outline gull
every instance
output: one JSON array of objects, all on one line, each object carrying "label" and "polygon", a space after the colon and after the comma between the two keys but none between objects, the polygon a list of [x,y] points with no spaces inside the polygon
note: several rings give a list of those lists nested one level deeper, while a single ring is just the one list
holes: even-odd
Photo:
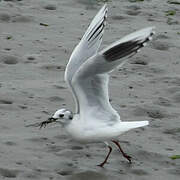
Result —
[{"label": "gull", "polygon": [[131,163],[131,157],[123,151],[117,138],[122,134],[132,129],[142,127],[148,125],[149,121],[122,121],[118,113],[111,105],[109,101],[108,89],[109,75],[115,68],[120,67],[132,56],[135,54],[151,40],[154,33],[154,27],[148,27],[132,33],[113,43],[104,49],[103,50],[99,50],[106,22],[107,14],[107,4],[105,4],[99,11],[92,21],[79,43],[74,49],[65,70],[65,80],[70,90],[71,90],[76,107],[75,114],[65,108],[57,110],[48,120],[44,121],[39,124],[40,128],[45,126],[50,123],[55,122],[60,122],[70,136],[75,140],[82,143],[104,142],[109,150],[108,154],[103,162],[98,165],[102,168],[107,161],[112,150],[110,143],[112,143],[116,145],[124,157]]}]

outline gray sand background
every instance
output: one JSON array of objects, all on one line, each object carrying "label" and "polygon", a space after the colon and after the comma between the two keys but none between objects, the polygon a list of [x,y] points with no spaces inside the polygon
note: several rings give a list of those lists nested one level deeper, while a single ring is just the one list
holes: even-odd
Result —
[{"label": "gray sand background", "polygon": [[178,180],[180,176],[180,159],[172,160],[169,156],[180,154],[180,24],[180,5],[167,3],[167,0],[145,0],[141,2],[131,2],[127,0],[113,0],[108,2],[109,9],[106,30],[104,34],[102,48],[125,35],[139,29],[149,26],[156,26],[156,35],[153,41],[120,69],[115,70],[112,74],[110,82],[110,96],[112,105],[121,115],[122,120],[149,120],[151,124],[147,127],[133,130],[121,136],[120,141],[124,150],[133,157],[133,162],[130,166],[115,147],[108,164],[103,168],[95,166],[103,160],[107,152],[104,144],[91,144],[83,145],[72,141],[58,124],[49,126],[41,130],[27,125],[46,120],[57,108],[66,107],[73,111],[74,106],[71,94],[68,90],[63,78],[65,67],[73,49],[79,41],[92,19],[103,4],[102,2],[94,0],[6,0],[0,0],[0,7],[0,134],[0,179],[34,180],[62,180],[66,179],[73,180],[105,180],[109,179],[116,180]]}]

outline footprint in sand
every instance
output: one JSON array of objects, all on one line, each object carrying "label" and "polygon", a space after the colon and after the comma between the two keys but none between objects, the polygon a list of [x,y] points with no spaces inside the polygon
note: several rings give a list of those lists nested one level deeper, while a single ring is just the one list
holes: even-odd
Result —
[{"label": "footprint in sand", "polygon": [[19,63],[20,59],[16,56],[12,55],[1,55],[0,58],[0,63],[3,63],[9,65],[14,65],[18,63]]},{"label": "footprint in sand", "polygon": [[56,10],[57,8],[58,7],[54,4],[48,4],[44,6],[44,9],[49,10]]},{"label": "footprint in sand", "polygon": [[49,145],[47,151],[47,152],[54,153],[60,152],[60,151],[64,149],[64,147],[62,146],[53,145]]},{"label": "footprint in sand", "polygon": [[144,65],[148,65],[149,59],[146,57],[137,57],[133,58],[130,62],[130,64]]},{"label": "footprint in sand", "polygon": [[80,180],[89,179],[98,180],[102,179],[105,180],[110,179],[102,172],[103,173],[92,171],[84,171],[86,172],[82,172],[74,174],[69,177],[69,180]]},{"label": "footprint in sand", "polygon": [[144,71],[145,75],[145,76],[150,77],[156,76],[154,75],[157,74],[164,74],[166,71],[163,69],[157,66],[153,65],[146,66],[146,61],[148,64],[148,59],[147,61],[142,59],[141,57],[140,59],[138,59],[131,62],[133,63],[129,62],[132,64],[136,64],[139,66],[135,66],[131,68],[132,70],[132,71],[136,72],[140,72],[142,74]]},{"label": "footprint in sand", "polygon": [[[180,77],[174,76],[169,77],[171,76],[165,76],[160,78],[159,78],[156,80],[160,82],[167,83],[169,85],[173,85],[177,87],[177,90],[179,85],[180,87]],[[173,88],[175,88],[174,86]]]},{"label": "footprint in sand", "polygon": [[174,93],[174,95],[172,96],[172,100],[173,99],[175,103],[180,103],[180,92],[178,92]]},{"label": "footprint in sand", "polygon": [[27,56],[27,60],[32,61],[33,61],[37,58],[31,55],[29,56]]},{"label": "footprint in sand", "polygon": [[8,141],[4,142],[5,145],[10,146],[16,146],[17,144],[15,142],[11,141]]},{"label": "footprint in sand", "polygon": [[137,107],[136,107],[133,112],[134,115],[137,116],[147,116],[151,118],[157,119],[161,119],[168,116],[166,111],[158,107],[152,106],[147,106],[139,107],[141,106]]},{"label": "footprint in sand", "polygon": [[3,0],[9,2],[14,2],[21,1],[23,0]]},{"label": "footprint in sand", "polygon": [[58,89],[67,89],[67,87],[62,86],[58,85],[54,85],[52,86]]},{"label": "footprint in sand", "polygon": [[46,70],[53,71],[57,71],[61,70],[64,71],[65,70],[65,66],[55,65],[49,64],[47,64],[42,66],[39,68]]},{"label": "footprint in sand", "polygon": [[62,176],[68,176],[73,174],[73,170],[60,170],[62,171],[57,171],[56,173]]},{"label": "footprint in sand", "polygon": [[27,139],[26,140],[31,142],[40,144],[40,143],[44,144],[45,143],[49,143],[50,141],[48,138],[44,137],[36,137]]},{"label": "footprint in sand", "polygon": [[168,36],[163,34],[160,34],[156,36],[155,39],[155,40],[160,39],[169,39],[169,37]]},{"label": "footprint in sand", "polygon": [[0,104],[9,104],[7,105],[12,104],[13,104],[13,101],[6,99],[0,99]]},{"label": "footprint in sand", "polygon": [[[25,179],[31,179],[36,180],[37,179],[41,179],[42,175],[42,170],[36,169],[31,170],[33,171],[27,171],[26,173],[26,171],[22,173],[20,177],[23,177],[23,179],[27,180]],[[47,179],[47,175],[46,178],[43,179]],[[20,179],[22,178],[18,178]]]},{"label": "footprint in sand", "polygon": [[33,21],[33,17],[31,16],[27,16],[19,14],[18,15],[11,17],[11,22],[18,23],[28,23]]},{"label": "footprint in sand", "polygon": [[178,128],[172,128],[164,130],[163,133],[166,134],[171,135],[173,140],[175,139],[176,140],[179,142],[180,142],[180,128],[176,127]]},{"label": "footprint in sand", "polygon": [[152,44],[152,48],[156,49],[157,50],[165,51],[169,50],[170,47],[168,43],[164,42],[157,41],[153,41]]},{"label": "footprint in sand", "polygon": [[31,16],[27,16],[19,14],[13,15],[11,14],[10,16],[10,14],[5,12],[1,12],[0,15],[0,22],[6,22],[21,23],[26,23],[31,22],[33,21],[33,17]]},{"label": "footprint in sand", "polygon": [[113,20],[118,20],[116,21],[125,20],[130,19],[127,17],[122,15],[116,15],[109,17]]},{"label": "footprint in sand", "polygon": [[11,18],[9,14],[7,13],[0,13],[0,22],[9,22]]},{"label": "footprint in sand", "polygon": [[41,55],[39,54],[27,54],[24,56],[25,62],[26,63],[32,63],[36,64],[39,59],[40,59]]},{"label": "footprint in sand", "polygon": [[64,101],[64,98],[62,98],[58,96],[54,96],[47,98],[52,102],[60,102]]},{"label": "footprint in sand", "polygon": [[173,167],[174,165],[174,164],[168,156],[158,153],[145,151],[144,150],[140,150],[136,153],[138,154],[136,155],[138,159],[144,162],[150,163],[154,163],[154,168],[157,168],[157,170],[160,166],[162,169],[162,167],[166,168]]},{"label": "footprint in sand", "polygon": [[180,128],[176,127],[178,128],[173,128],[164,130],[163,133],[167,134],[176,135],[180,133]]},{"label": "footprint in sand", "polygon": [[180,92],[180,87],[178,86],[172,86],[174,87],[170,87],[166,89],[167,92],[171,94],[173,94],[177,92]]},{"label": "footprint in sand", "polygon": [[130,172],[135,175],[141,176],[148,175],[150,174],[145,170],[143,169],[132,169]]},{"label": "footprint in sand", "polygon": [[172,106],[171,102],[168,98],[160,97],[152,103],[156,104],[154,105],[167,106]]},{"label": "footprint in sand", "polygon": [[0,176],[4,178],[16,178],[19,173],[19,171],[17,170],[10,169],[4,168],[0,168]]},{"label": "footprint in sand", "polygon": [[142,12],[138,10],[129,10],[125,12],[127,13],[126,14],[133,16],[136,16],[140,14]]},{"label": "footprint in sand", "polygon": [[74,150],[82,150],[84,148],[81,146],[72,146],[71,149]]},{"label": "footprint in sand", "polygon": [[178,179],[180,176],[180,169],[178,167],[173,169],[168,169],[167,172],[174,175],[177,175]]},{"label": "footprint in sand", "polygon": [[86,9],[97,9],[98,1],[94,0],[85,0],[87,1],[83,0],[76,0],[77,2],[86,6]]}]

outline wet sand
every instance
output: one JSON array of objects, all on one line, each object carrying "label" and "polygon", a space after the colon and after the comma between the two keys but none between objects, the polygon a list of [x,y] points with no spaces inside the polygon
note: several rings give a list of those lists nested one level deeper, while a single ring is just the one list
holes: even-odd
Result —
[{"label": "wet sand", "polygon": [[108,179],[119,180],[177,180],[180,176],[180,159],[172,160],[170,156],[180,154],[180,68],[180,17],[180,5],[167,3],[167,1],[155,0],[145,0],[141,2],[132,2],[125,0],[113,0],[108,2],[109,11],[106,30],[104,34],[102,48],[127,34],[144,27],[156,26],[156,34],[154,40],[140,52],[129,60],[121,69],[117,69],[111,74],[110,85],[110,96],[112,105],[121,115],[121,120],[150,120],[150,126],[133,130],[123,135],[119,139],[124,150],[133,157],[133,162],[130,166],[114,146],[108,165],[103,168],[95,166],[103,160],[107,152],[104,144],[90,144],[84,145],[73,142],[59,125],[52,125],[40,130],[35,127],[28,127],[28,125],[46,120],[58,108],[67,107],[71,110],[75,109],[71,94],[68,90],[63,77],[66,64],[74,47],[79,41],[92,19],[103,3],[95,0],[55,0],[51,1],[45,0],[0,0],[0,113],[1,117],[0,126],[0,179],[22,179],[55,180],[59,179],[78,180],[104,180]]}]

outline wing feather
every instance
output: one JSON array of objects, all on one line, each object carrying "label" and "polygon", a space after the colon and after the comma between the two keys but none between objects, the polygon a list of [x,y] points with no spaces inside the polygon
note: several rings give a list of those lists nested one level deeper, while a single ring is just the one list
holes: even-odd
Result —
[{"label": "wing feather", "polygon": [[130,56],[133,54],[137,53],[140,48],[144,47],[147,43],[147,42],[151,40],[154,33],[154,27],[148,27],[130,34],[126,36],[118,41],[112,44],[106,48],[101,52],[107,61],[114,61],[121,58],[128,56]]},{"label": "wing feather", "polygon": [[75,48],[72,54],[66,67],[65,74],[65,80],[69,86],[73,94],[74,99],[75,99],[76,107],[76,111],[78,114],[79,110],[79,104],[77,96],[75,91],[74,90],[71,82],[74,75],[78,70],[81,65],[89,58],[95,54],[96,54],[99,48],[101,43],[105,25],[105,23],[107,15],[107,5],[105,4],[100,10],[94,18],[88,28],[78,45]]},{"label": "wing feather", "polygon": [[[138,49],[144,47],[144,43],[151,39],[154,32],[154,27],[149,27],[136,32],[129,35],[112,44],[97,54],[87,60],[78,70],[75,74],[72,80],[72,84],[75,91],[76,91],[79,102],[80,108],[80,115],[82,119],[88,119],[84,117],[90,116],[92,120],[100,121],[102,119],[103,121],[108,121],[112,123],[112,120],[117,121],[121,120],[118,113],[113,109],[109,101],[108,90],[108,73],[118,66],[123,64],[126,59],[134,53],[136,53]],[[103,119],[101,118],[103,113]]]},{"label": "wing feather", "polygon": [[107,5],[105,4],[100,10],[94,18],[88,28],[78,45],[75,48],[70,58],[66,68],[65,75],[65,80],[69,83],[70,83],[74,74],[85,61],[92,56],[97,53],[98,50],[101,43],[105,25],[105,21],[107,16]]}]

